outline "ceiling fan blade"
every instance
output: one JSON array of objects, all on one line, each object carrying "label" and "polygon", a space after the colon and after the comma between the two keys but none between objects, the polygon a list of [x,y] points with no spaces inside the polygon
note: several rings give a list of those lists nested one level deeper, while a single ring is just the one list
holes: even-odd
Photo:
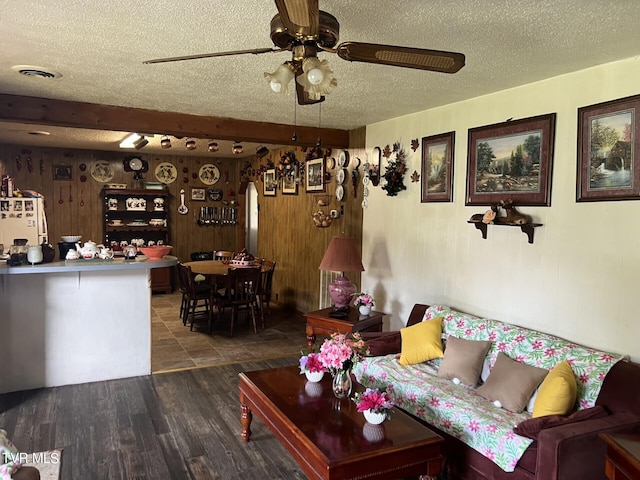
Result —
[{"label": "ceiling fan blade", "polygon": [[249,54],[260,54],[274,52],[281,52],[285,49],[275,48],[256,48],[258,49],[241,50],[229,51],[212,53],[189,55],[185,56],[161,58],[143,61],[143,64],[151,64],[173,62],[178,61],[199,59],[215,57]]},{"label": "ceiling fan blade", "polygon": [[283,24],[291,35],[299,38],[314,37],[318,36],[319,12],[318,0],[274,0]]},{"label": "ceiling fan blade", "polygon": [[465,64],[465,58],[464,54],[453,52],[385,45],[355,42],[345,42],[337,46],[337,54],[345,60],[371,63],[448,73],[454,73],[460,70]]},{"label": "ceiling fan blade", "polygon": [[310,105],[323,102],[325,100],[325,96],[321,96],[318,100],[310,98],[308,94],[304,89],[303,86],[296,82],[296,93],[299,106],[300,105]]}]

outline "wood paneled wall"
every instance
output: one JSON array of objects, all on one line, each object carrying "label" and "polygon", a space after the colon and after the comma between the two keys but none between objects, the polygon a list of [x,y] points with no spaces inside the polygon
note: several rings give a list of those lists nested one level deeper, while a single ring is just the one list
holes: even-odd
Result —
[{"label": "wood paneled wall", "polygon": [[[149,162],[148,181],[155,181],[153,171],[160,162],[170,161],[178,168],[179,178],[169,186],[170,197],[169,206],[173,254],[188,262],[191,252],[221,249],[239,251],[245,244],[245,197],[240,190],[242,182],[254,181],[259,194],[259,235],[257,256],[275,260],[277,265],[273,283],[274,300],[303,312],[317,310],[319,301],[320,273],[318,267],[332,236],[342,234],[353,236],[359,246],[362,240],[362,164],[354,190],[352,175],[358,157],[365,163],[364,151],[357,148],[350,149],[350,161],[344,185],[345,191],[343,202],[335,198],[337,168],[327,170],[329,177],[325,185],[325,193],[329,202],[328,208],[344,212],[327,228],[317,228],[312,221],[312,214],[317,208],[317,193],[307,193],[302,182],[296,195],[283,195],[280,187],[275,197],[264,197],[262,182],[258,175],[261,165],[266,165],[268,158],[277,163],[281,154],[292,148],[284,148],[261,158],[213,160],[209,157],[143,154],[144,150],[136,153]],[[123,171],[122,160],[128,153],[17,146],[0,144],[0,172],[13,176],[17,188],[35,190],[45,195],[49,230],[49,241],[56,247],[61,235],[81,234],[84,240],[104,241],[102,191],[103,184],[91,178],[91,164],[97,161],[109,161],[114,167],[115,175],[111,182],[132,184],[132,174]],[[202,164],[212,162],[219,166],[223,178],[213,187],[223,189],[225,200],[237,199],[239,211],[239,221],[236,227],[200,227],[195,223],[200,206],[221,206],[220,202],[190,200],[190,187],[207,187],[194,177]],[[53,181],[53,165],[72,165],[72,181]],[[189,214],[180,216],[177,211],[181,188],[185,189]],[[351,134],[351,145],[364,145],[364,128]],[[360,274],[350,272],[347,276],[360,287]],[[298,148],[293,150],[299,160],[305,160],[305,152]],[[248,161],[256,175],[246,174]],[[337,158],[338,152],[334,150],[330,156]],[[230,188],[235,194],[234,198],[228,195]],[[86,180],[81,182],[81,175],[86,175]]]},{"label": "wood paneled wall", "polygon": [[[90,166],[97,161],[109,161],[116,172],[110,183],[124,183],[133,188],[132,173],[123,171],[123,159],[132,153],[16,146],[0,144],[0,171],[13,177],[17,188],[38,191],[45,196],[47,218],[49,229],[49,241],[56,249],[62,235],[82,235],[83,241],[93,240],[99,243],[104,241],[102,183],[92,179]],[[144,175],[148,181],[156,181],[154,173],[156,166],[161,162],[171,162],[178,168],[178,179],[168,186],[170,196],[169,201],[170,241],[174,248],[172,254],[184,261],[189,261],[191,252],[220,249],[235,250],[241,248],[238,232],[239,227],[202,227],[195,224],[200,206],[221,206],[221,202],[204,201],[190,201],[190,187],[223,189],[223,200],[237,199],[237,159],[217,159],[212,162],[212,158],[174,155],[151,155],[138,152],[138,156],[148,161],[150,170]],[[200,166],[206,163],[216,163],[220,169],[222,179],[212,187],[205,186],[197,177]],[[72,179],[68,181],[53,180],[54,165],[71,165]],[[185,202],[190,210],[187,215],[181,215],[177,212],[181,188],[185,188]],[[230,188],[236,195],[231,197],[227,194]]]},{"label": "wood paneled wall", "polygon": [[[277,261],[273,284],[274,299],[303,312],[317,310],[319,303],[320,275],[319,265],[332,236],[344,234],[354,237],[357,245],[362,245],[362,176],[358,177],[355,198],[351,175],[358,155],[364,161],[362,153],[357,150],[351,150],[351,159],[344,185],[345,193],[343,201],[338,201],[335,195],[337,168],[327,170],[329,178],[325,185],[325,193],[329,202],[328,209],[340,211],[343,207],[344,213],[327,228],[316,228],[312,219],[312,213],[318,210],[317,204],[318,194],[305,192],[303,181],[299,186],[297,195],[282,194],[281,188],[277,189],[276,196],[264,196],[264,183],[256,179],[256,187],[259,193],[259,215],[258,256]],[[276,165],[281,154],[291,149],[285,148],[271,153],[260,161],[254,160],[253,166],[259,168],[260,164],[264,165],[269,157]],[[359,288],[360,284],[360,273],[351,273],[346,274]],[[299,149],[293,149],[298,160],[305,160],[305,153]],[[334,150],[330,156],[337,157],[338,152]],[[358,172],[362,173],[362,165]]]}]

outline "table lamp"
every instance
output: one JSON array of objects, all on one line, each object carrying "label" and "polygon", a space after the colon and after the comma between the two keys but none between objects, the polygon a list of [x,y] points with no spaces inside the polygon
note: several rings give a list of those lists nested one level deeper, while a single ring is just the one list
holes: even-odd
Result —
[{"label": "table lamp", "polygon": [[319,269],[327,271],[338,271],[342,274],[333,281],[328,288],[329,294],[334,304],[333,310],[329,315],[338,318],[343,318],[347,316],[349,309],[349,304],[357,288],[344,274],[344,272],[361,272],[365,270],[362,264],[360,254],[352,237],[344,236],[334,236],[331,240],[322,260]]}]

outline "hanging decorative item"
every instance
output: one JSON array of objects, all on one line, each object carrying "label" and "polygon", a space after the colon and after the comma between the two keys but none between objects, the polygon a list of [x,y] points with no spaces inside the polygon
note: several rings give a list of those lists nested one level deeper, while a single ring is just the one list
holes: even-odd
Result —
[{"label": "hanging decorative item", "polygon": [[412,175],[411,174],[411,179],[412,183],[415,183],[419,181],[420,179],[420,175],[415,169]]},{"label": "hanging decorative item", "polygon": [[282,154],[280,158],[279,162],[277,166],[277,173],[279,178],[283,178],[289,175],[291,170],[296,167],[299,167],[299,162],[296,157],[294,151],[290,150]]},{"label": "hanging decorative item", "polygon": [[419,140],[418,138],[411,140],[411,148],[414,153],[417,149],[418,149],[420,145]]},{"label": "hanging decorative item", "polygon": [[388,196],[397,196],[399,191],[406,190],[406,186],[404,184],[404,176],[406,172],[406,154],[403,148],[401,147],[400,142],[393,143],[393,149],[390,149],[389,145],[385,146],[383,154],[386,158],[390,158],[392,154],[395,154],[395,160],[389,160],[388,164],[385,168],[385,172],[383,176],[387,183],[381,188],[386,191]]}]

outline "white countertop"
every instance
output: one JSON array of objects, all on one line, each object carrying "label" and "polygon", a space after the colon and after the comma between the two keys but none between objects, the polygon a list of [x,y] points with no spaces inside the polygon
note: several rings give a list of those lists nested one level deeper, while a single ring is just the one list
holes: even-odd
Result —
[{"label": "white countertop", "polygon": [[151,260],[147,257],[141,256],[137,257],[135,261],[118,258],[111,260],[101,260],[97,259],[91,260],[79,260],[59,261],[34,265],[8,266],[5,261],[0,264],[0,275],[26,274],[71,272],[82,271],[126,270],[133,269],[146,269],[168,267],[176,265],[178,261],[177,257],[169,255],[165,255],[163,259],[155,260]]}]

